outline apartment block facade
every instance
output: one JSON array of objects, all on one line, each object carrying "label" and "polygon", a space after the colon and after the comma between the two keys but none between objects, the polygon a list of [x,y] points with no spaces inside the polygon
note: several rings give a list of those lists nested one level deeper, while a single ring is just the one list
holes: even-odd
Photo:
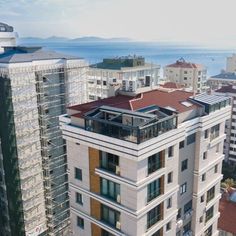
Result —
[{"label": "apartment block facade", "polygon": [[67,147],[69,182],[72,235],[89,236],[127,235],[132,236],[159,236],[166,235],[203,236],[218,235],[217,226],[219,200],[220,196],[221,164],[224,157],[223,148],[225,122],[230,116],[231,109],[228,98],[211,95],[198,95],[194,97],[192,93],[179,90],[174,91],[154,90],[133,96],[120,95],[81,105],[69,107],[66,115],[60,117],[60,124]]},{"label": "apartment block facade", "polygon": [[63,55],[55,52],[42,50],[38,47],[8,47],[0,57],[0,138],[1,142],[0,163],[0,235],[7,236],[69,235],[69,205],[66,148],[59,126],[58,116],[65,113],[67,105],[85,102],[86,96],[85,81],[87,70],[87,65],[83,59]]},{"label": "apartment block facade", "polygon": [[128,56],[112,58],[106,58],[101,62],[96,64],[90,65],[88,75],[87,88],[87,92],[89,101],[93,101],[99,99],[101,99],[113,96],[120,90],[128,92],[137,92],[137,90],[142,89],[148,88],[148,89],[157,87],[160,78],[160,67],[161,66],[145,62],[145,58],[136,56]]},{"label": "apartment block facade", "polygon": [[175,63],[168,65],[164,67],[164,76],[167,81],[171,82],[178,83],[191,90],[199,93],[202,92],[206,91],[207,87],[206,82],[207,71],[205,66],[199,64],[188,62],[186,62],[182,57],[181,59],[176,61]]},{"label": "apartment block facade", "polygon": [[234,85],[229,85],[221,87],[221,88],[214,91],[214,94],[218,94],[216,95],[221,96],[229,97],[231,100],[231,107],[232,105],[231,115],[230,119],[226,122],[226,128],[225,133],[226,131],[226,137],[224,145],[224,148],[225,160],[232,163],[232,164],[236,164],[236,86]]}]

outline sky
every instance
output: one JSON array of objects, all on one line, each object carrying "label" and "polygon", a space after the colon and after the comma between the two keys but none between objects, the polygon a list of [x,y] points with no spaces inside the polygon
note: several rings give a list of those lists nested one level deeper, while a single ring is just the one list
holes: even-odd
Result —
[{"label": "sky", "polygon": [[236,44],[236,35],[235,18],[236,0],[0,0],[0,21],[7,23],[12,25],[21,37],[31,36],[34,37],[49,37],[53,35],[73,38],[85,36],[96,36],[109,38],[114,37],[127,37],[135,40],[146,41],[188,42],[214,44]]}]

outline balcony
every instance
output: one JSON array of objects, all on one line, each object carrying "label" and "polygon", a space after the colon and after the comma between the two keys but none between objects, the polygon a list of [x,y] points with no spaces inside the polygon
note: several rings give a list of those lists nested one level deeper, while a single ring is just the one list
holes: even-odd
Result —
[{"label": "balcony", "polygon": [[176,114],[172,111],[162,108],[156,107],[152,114],[150,113],[145,113],[149,110],[132,111],[104,106],[102,106],[90,112],[85,115],[85,129],[92,132],[101,134],[107,136],[127,141],[138,144],[149,140],[177,127],[177,118]]},{"label": "balcony", "polygon": [[191,218],[193,213],[193,210],[192,209],[188,211],[184,214],[184,220],[187,220]]},{"label": "balcony", "polygon": [[183,236],[193,236],[193,234],[192,230],[190,230],[185,233],[183,233]]}]

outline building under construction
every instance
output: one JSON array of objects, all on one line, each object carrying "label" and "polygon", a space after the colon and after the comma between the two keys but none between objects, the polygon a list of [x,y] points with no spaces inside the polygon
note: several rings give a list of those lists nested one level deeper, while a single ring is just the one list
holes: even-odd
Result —
[{"label": "building under construction", "polygon": [[88,66],[83,59],[67,56],[50,51],[45,51],[38,47],[8,47],[0,57],[0,181],[0,235],[5,236],[69,235],[69,208],[68,189],[67,166],[66,147],[59,128],[58,116],[66,112],[66,106],[86,102],[86,75]]}]

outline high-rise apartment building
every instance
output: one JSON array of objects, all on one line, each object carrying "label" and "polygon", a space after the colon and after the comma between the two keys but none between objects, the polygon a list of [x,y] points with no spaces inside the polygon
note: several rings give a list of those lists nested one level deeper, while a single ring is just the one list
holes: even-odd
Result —
[{"label": "high-rise apartment building", "polygon": [[16,42],[17,34],[16,31],[15,33],[13,27],[6,24],[0,22],[0,53],[3,53],[4,51],[4,47],[16,46]]},{"label": "high-rise apartment building", "polygon": [[179,90],[162,90],[158,89],[132,96],[120,95],[80,105],[69,107],[66,115],[60,117],[60,124],[67,146],[69,181],[71,220],[73,235],[88,236],[105,236],[120,235],[139,236],[143,235],[150,236],[164,236],[182,235],[187,236],[218,235],[217,222],[219,215],[218,209],[220,196],[221,164],[224,157],[223,148],[225,122],[230,116],[231,109],[228,98],[212,95],[199,95],[195,96],[191,93]]},{"label": "high-rise apartment building", "polygon": [[58,116],[66,112],[66,106],[85,102],[86,96],[86,81],[87,65],[83,59],[67,56],[51,51],[45,51],[38,47],[8,47],[0,57],[0,139],[1,143],[0,164],[0,235],[7,236],[69,235],[69,211],[67,166],[66,147],[59,128],[59,121]]},{"label": "high-rise apartment building", "polygon": [[216,94],[219,96],[223,96],[231,98],[231,100],[232,110],[230,119],[226,122],[226,137],[224,145],[224,148],[225,160],[234,163],[232,164],[236,164],[236,86],[234,85],[230,85],[226,86],[223,86],[219,89],[214,91],[214,94]]},{"label": "high-rise apartment building", "polygon": [[164,76],[167,81],[178,83],[184,86],[189,89],[199,93],[199,92],[203,92],[207,89],[206,84],[206,78],[207,72],[206,68],[202,65],[185,61],[182,57],[180,60],[178,60],[173,64],[168,65],[164,67]]},{"label": "high-rise apartment building", "polygon": [[236,73],[236,54],[232,54],[232,56],[227,57],[226,68],[226,73]]},{"label": "high-rise apartment building", "polygon": [[103,59],[101,63],[91,65],[88,73],[87,90],[88,97],[89,101],[92,101],[109,97],[114,96],[118,90],[133,92],[152,88],[153,89],[157,87],[159,80],[160,67],[161,66],[145,62],[145,58],[136,56],[130,56],[110,58]]}]

